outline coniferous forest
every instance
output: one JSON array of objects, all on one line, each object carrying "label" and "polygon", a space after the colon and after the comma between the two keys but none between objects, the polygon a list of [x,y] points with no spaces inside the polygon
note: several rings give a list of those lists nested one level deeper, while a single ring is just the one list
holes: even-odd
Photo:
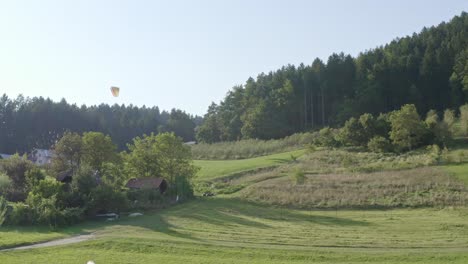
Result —
[{"label": "coniferous forest", "polygon": [[33,148],[49,148],[56,143],[66,131],[77,132],[98,131],[111,136],[119,149],[125,149],[127,143],[131,142],[133,138],[153,132],[174,132],[186,141],[194,140],[194,128],[201,122],[201,118],[190,115],[180,110],[174,109],[169,112],[160,111],[158,107],[138,107],[131,105],[112,105],[102,104],[98,106],[79,106],[67,103],[64,99],[57,103],[41,97],[35,98],[26,98],[20,95],[15,99],[10,99],[7,95],[3,95],[0,99],[0,153],[21,153],[28,152]]},{"label": "coniferous forest", "polygon": [[364,113],[379,114],[397,109],[406,104],[415,104],[420,114],[426,114],[431,108],[441,113],[446,108],[456,109],[468,101],[468,14],[464,12],[451,20],[429,28],[423,28],[420,32],[413,35],[395,39],[391,43],[360,53],[356,58],[342,53],[335,53],[329,56],[327,61],[316,59],[309,65],[302,64],[298,66],[288,65],[274,72],[262,73],[255,78],[249,78],[244,85],[234,87],[219,104],[212,103],[204,117],[204,123],[197,131],[197,140],[209,143],[213,142],[237,140],[243,138],[256,138],[263,139],[280,138],[297,132],[342,124],[351,117],[357,117]]}]

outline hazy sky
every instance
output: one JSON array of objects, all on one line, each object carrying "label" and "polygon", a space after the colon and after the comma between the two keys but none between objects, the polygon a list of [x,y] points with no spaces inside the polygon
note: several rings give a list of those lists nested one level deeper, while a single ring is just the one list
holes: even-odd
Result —
[{"label": "hazy sky", "polygon": [[[182,109],[194,114],[204,114],[211,101],[219,102],[232,86],[244,83],[249,77],[276,69],[287,64],[311,63],[316,56],[324,60],[333,52],[344,52],[355,56],[360,52],[386,43],[395,38],[418,32],[425,26],[436,25],[468,10],[468,1],[461,0],[427,1],[292,1],[260,1],[256,0],[244,1],[135,1],[95,1],[74,0],[40,1],[0,0],[0,94],[50,97],[55,100],[66,99],[69,103],[86,104],[112,103],[156,106],[168,110],[174,107]],[[121,86],[121,96],[113,99],[110,90],[111,85]]]}]

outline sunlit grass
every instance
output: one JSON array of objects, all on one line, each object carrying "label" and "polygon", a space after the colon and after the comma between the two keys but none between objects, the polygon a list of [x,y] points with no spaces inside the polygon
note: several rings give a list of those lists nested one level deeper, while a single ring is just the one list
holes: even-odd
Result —
[{"label": "sunlit grass", "polygon": [[421,209],[413,210],[403,209],[386,211],[372,210],[307,211],[265,207],[234,199],[213,198],[195,201],[136,219],[125,219],[97,230],[97,239],[77,244],[59,247],[0,253],[0,263],[51,263],[84,263],[91,259],[98,263],[332,263],[364,262],[369,263],[464,263],[468,258],[468,238],[467,209],[440,210],[430,209]]},{"label": "sunlit grass", "polygon": [[248,159],[238,160],[196,160],[194,164],[202,168],[197,175],[196,180],[208,180],[223,177],[228,175],[234,173],[267,167],[271,166],[275,166],[288,163],[292,161],[291,155],[297,158],[301,156],[305,153],[305,150],[297,150],[295,151],[287,152],[265,156]]}]

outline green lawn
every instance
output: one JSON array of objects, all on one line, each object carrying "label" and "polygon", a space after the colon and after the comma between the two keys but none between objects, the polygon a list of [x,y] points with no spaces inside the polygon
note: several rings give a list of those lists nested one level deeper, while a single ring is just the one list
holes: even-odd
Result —
[{"label": "green lawn", "polygon": [[276,165],[280,165],[292,161],[291,155],[298,157],[302,156],[305,152],[305,150],[294,150],[296,151],[287,152],[265,156],[248,159],[236,160],[196,160],[195,165],[202,167],[197,176],[197,180],[209,180],[229,175],[230,174],[245,171],[247,171],[259,168],[263,168]]},{"label": "green lawn", "polygon": [[[261,206],[234,199],[218,198],[202,199],[184,204],[149,215],[134,219],[123,219],[118,222],[97,229],[97,239],[77,244],[58,247],[0,253],[0,263],[84,263],[91,259],[98,263],[274,263],[416,263],[468,263],[468,209],[439,210],[433,209],[364,210],[312,211],[281,209]],[[0,231],[0,241],[8,240],[8,236],[11,231]],[[30,233],[31,229],[21,232]]]},{"label": "green lawn", "polygon": [[462,181],[467,185],[468,185],[468,163],[463,163],[465,164],[460,164],[450,165],[444,166],[444,168],[455,176]]}]

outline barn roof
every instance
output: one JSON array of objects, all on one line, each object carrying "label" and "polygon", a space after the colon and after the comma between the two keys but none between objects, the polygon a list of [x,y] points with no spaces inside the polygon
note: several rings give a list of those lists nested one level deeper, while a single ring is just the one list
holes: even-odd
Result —
[{"label": "barn roof", "polygon": [[68,171],[64,171],[58,174],[56,178],[59,181],[63,182],[63,181],[67,179],[65,178],[70,178],[71,180],[72,175],[72,171],[70,170],[66,170]]},{"label": "barn roof", "polygon": [[162,178],[158,177],[147,177],[143,178],[133,178],[128,181],[125,187],[137,189],[148,188],[152,188],[157,189],[155,188],[160,188],[161,184],[166,181]]}]

